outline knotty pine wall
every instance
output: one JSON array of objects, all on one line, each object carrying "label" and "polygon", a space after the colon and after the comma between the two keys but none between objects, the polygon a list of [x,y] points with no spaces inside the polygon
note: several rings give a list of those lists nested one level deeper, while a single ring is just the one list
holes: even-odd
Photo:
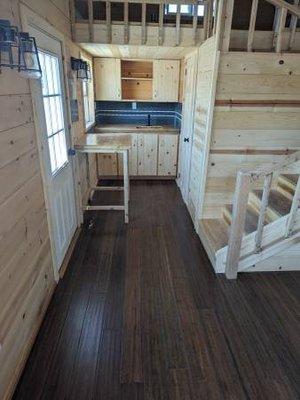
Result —
[{"label": "knotty pine wall", "polygon": [[219,218],[222,213],[222,205],[232,203],[237,170],[244,167],[250,168],[266,163],[273,162],[282,155],[300,148],[300,54],[248,53],[231,53],[221,54],[216,97],[216,105],[214,110],[212,134],[203,214],[203,218]]},{"label": "knotty pine wall", "polygon": [[[0,78],[0,188],[0,355],[0,399],[10,398],[23,367],[55,286],[50,247],[50,243],[41,175],[29,81],[21,77],[17,72],[3,69]],[[68,53],[78,57],[79,48],[70,43],[70,24],[68,6],[68,1],[48,0],[28,0],[24,3],[64,33],[68,39]],[[10,20],[12,24],[20,26],[19,11],[19,2],[15,0],[0,0],[0,17]],[[84,133],[81,95],[81,87],[78,86],[80,121],[73,125],[74,137]],[[80,162],[80,175],[78,179],[82,187],[82,197],[86,196],[86,161],[83,156]]]}]

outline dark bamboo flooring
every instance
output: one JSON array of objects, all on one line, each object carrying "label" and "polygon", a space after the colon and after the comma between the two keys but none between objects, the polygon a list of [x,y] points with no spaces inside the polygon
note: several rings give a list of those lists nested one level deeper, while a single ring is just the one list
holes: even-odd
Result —
[{"label": "dark bamboo flooring", "polygon": [[[197,400],[204,399],[257,400],[300,399],[300,361],[299,301],[300,273],[240,274],[237,281],[228,281],[222,276],[215,275],[204,250],[194,230],[188,213],[174,182],[148,182],[138,181],[131,184],[131,218],[128,227],[123,224],[123,214],[118,212],[89,213],[65,276],[58,285],[14,396],[15,400],[93,399],[98,400]],[[92,216],[95,224],[87,224]],[[121,194],[104,194],[114,197]]]}]

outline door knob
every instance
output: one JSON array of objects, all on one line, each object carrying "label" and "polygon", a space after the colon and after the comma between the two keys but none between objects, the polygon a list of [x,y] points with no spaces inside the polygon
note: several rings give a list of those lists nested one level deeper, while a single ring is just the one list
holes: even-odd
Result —
[{"label": "door knob", "polygon": [[189,142],[189,138],[186,138],[185,136],[184,141],[185,142]]}]

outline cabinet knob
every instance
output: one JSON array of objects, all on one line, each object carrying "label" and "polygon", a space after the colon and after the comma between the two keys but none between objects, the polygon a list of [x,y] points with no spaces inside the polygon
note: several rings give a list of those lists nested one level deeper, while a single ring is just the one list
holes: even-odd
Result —
[{"label": "cabinet knob", "polygon": [[189,138],[186,138],[185,136],[184,141],[185,142],[189,142]]}]

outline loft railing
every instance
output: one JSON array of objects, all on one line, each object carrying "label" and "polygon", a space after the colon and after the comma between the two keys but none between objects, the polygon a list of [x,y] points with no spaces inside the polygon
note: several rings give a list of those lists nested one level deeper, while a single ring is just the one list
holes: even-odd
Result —
[{"label": "loft railing", "polygon": [[[129,0],[127,1],[123,0],[105,1],[105,19],[95,20],[94,15],[95,7],[100,7],[100,2],[96,0],[81,0],[87,7],[87,18],[79,21],[82,23],[87,23],[89,27],[89,41],[94,43],[95,33],[95,22],[104,22],[106,26],[106,42],[111,44],[111,28],[112,22],[111,3],[123,3],[123,17],[124,33],[123,44],[128,44],[130,39],[129,26],[132,22],[129,19],[129,4],[136,4],[141,5],[141,18],[140,22],[141,28],[141,44],[145,44],[147,40],[147,23],[146,18],[148,5],[158,5],[158,21],[150,24],[158,26],[158,36],[157,45],[163,45],[164,41],[164,30],[169,24],[165,23],[165,7],[170,4],[176,5],[175,22],[175,29],[176,45],[180,45],[181,21],[181,17],[187,15],[181,11],[181,5],[186,5],[190,6],[192,10],[191,17],[191,23],[184,26],[192,29],[193,40],[196,45],[197,41],[197,32],[198,28],[203,28],[203,40],[205,40],[213,35],[216,31],[215,14],[217,14],[217,6],[218,0],[172,0],[168,1],[156,0]],[[75,25],[77,21],[76,14],[75,0],[71,0],[71,22],[73,39],[75,42]],[[198,9],[200,5],[204,8],[203,17],[198,17]],[[202,24],[199,23],[201,19]]]},{"label": "loft railing", "polygon": [[[282,161],[253,170],[242,170],[238,171],[233,205],[233,214],[228,245],[225,270],[227,278],[231,279],[235,279],[237,275],[240,259],[242,242],[244,233],[248,199],[252,184],[259,179],[264,179],[263,191],[254,244],[253,253],[261,253],[264,249],[262,245],[263,234],[266,227],[265,220],[268,204],[271,186],[274,175],[300,160],[300,150],[291,155],[284,157]],[[286,224],[282,240],[290,238],[294,233],[294,228],[300,201],[300,175],[299,175],[289,214],[287,216],[287,221],[283,218]]]},{"label": "loft railing", "polygon": [[[300,11],[299,0],[293,0],[293,5],[284,0],[263,0],[276,7],[273,26],[273,44],[272,49],[279,54],[284,48],[284,37],[286,32],[289,32],[289,37],[288,44],[285,48],[285,50],[292,50],[295,39],[298,19],[300,18]],[[224,35],[225,40],[223,43],[222,50],[227,52],[230,48],[230,37],[232,30],[232,16],[234,8],[234,0],[226,0],[225,9],[226,17]],[[252,0],[252,4],[248,31],[247,46],[246,50],[251,53],[254,49],[254,44],[255,32],[259,0]],[[289,26],[286,28],[288,14],[290,14]]]}]

